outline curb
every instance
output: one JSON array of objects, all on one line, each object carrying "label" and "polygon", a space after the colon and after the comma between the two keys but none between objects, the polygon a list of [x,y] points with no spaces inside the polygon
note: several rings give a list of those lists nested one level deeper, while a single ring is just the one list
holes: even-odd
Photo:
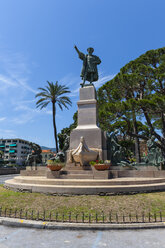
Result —
[{"label": "curb", "polygon": [[0,225],[16,227],[36,228],[37,229],[60,229],[65,230],[63,229],[74,230],[119,230],[138,229],[148,229],[161,228],[165,228],[165,222],[147,223],[141,223],[121,224],[101,223],[96,224],[92,223],[73,223],[47,222],[31,220],[16,219],[14,218],[0,217]]}]

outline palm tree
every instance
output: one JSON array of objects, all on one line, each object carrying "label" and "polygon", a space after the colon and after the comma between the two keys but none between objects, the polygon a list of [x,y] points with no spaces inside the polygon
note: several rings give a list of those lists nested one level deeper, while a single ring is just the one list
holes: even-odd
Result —
[{"label": "palm tree", "polygon": [[56,114],[56,103],[62,111],[64,106],[66,108],[68,109],[68,105],[72,105],[70,98],[64,95],[65,94],[70,93],[69,88],[63,85],[58,84],[58,81],[55,83],[47,81],[48,85],[43,88],[37,88],[42,91],[38,93],[35,97],[40,97],[40,98],[36,103],[36,107],[42,109],[46,107],[51,101],[52,105],[53,120],[54,134],[54,135],[56,147],[56,151],[58,154],[58,152],[57,131],[55,118]]}]

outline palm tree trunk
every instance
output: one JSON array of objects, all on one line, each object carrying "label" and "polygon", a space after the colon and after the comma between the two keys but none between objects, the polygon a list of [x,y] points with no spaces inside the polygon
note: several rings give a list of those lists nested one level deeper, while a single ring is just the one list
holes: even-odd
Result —
[{"label": "palm tree trunk", "polygon": [[53,115],[53,120],[54,134],[55,141],[56,147],[56,153],[58,153],[58,148],[57,135],[57,131],[55,119],[56,112],[55,103],[52,103]]},{"label": "palm tree trunk", "polygon": [[[139,163],[141,162],[140,149],[139,138],[137,137],[135,137],[135,150],[136,162]],[[136,111],[132,110],[133,118],[133,126],[134,132],[137,136],[138,135],[138,131],[135,112]]]}]

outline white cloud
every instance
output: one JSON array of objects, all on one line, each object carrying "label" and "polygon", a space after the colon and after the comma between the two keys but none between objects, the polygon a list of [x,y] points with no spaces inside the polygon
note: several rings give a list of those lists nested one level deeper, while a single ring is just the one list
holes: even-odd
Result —
[{"label": "white cloud", "polygon": [[12,119],[11,120],[12,124],[13,123],[21,125],[19,124],[25,124],[31,122],[33,122],[33,114],[31,114],[30,112],[25,114],[20,114],[19,117],[16,117]]},{"label": "white cloud", "polygon": [[[24,124],[31,122],[33,122],[37,117],[37,116],[45,114],[48,115],[52,115],[52,110],[49,109],[49,106],[48,108],[44,108],[41,110],[38,108],[36,108],[35,104],[34,104],[36,100],[31,100],[27,101],[17,101],[14,105],[13,111],[17,112],[18,113],[17,116],[11,119],[11,122],[17,124],[21,125]],[[30,103],[30,107],[29,105]]]},{"label": "white cloud", "polygon": [[0,56],[0,62],[1,70],[0,79],[0,83],[9,87],[11,86],[15,87],[20,88],[20,90],[25,90],[35,93],[38,92],[32,88],[27,82],[29,77],[30,71],[27,65],[26,58],[22,55],[17,53],[13,53],[8,51],[4,54]]},{"label": "white cloud", "polygon": [[18,86],[18,83],[10,77],[5,76],[5,75],[0,74],[0,83],[3,85],[14,86]]},{"label": "white cloud", "polygon": [[5,104],[5,107],[7,118],[4,117],[0,118],[0,122],[8,120],[8,125],[10,119],[10,123],[23,124],[33,120],[34,116],[40,112],[36,109],[34,105],[36,99],[29,99],[29,97],[32,98],[32,92],[34,96],[38,92],[31,87],[29,83],[28,84],[29,79],[30,71],[28,67],[28,63],[23,55],[17,53],[13,53],[9,51],[5,53],[5,55],[3,51],[0,56],[0,66],[1,70],[0,77],[0,88],[1,86],[0,95],[1,102],[0,103],[0,107],[3,112]]},{"label": "white cloud", "polygon": [[6,121],[6,117],[0,117],[0,122],[4,121],[5,119]]},{"label": "white cloud", "polygon": [[59,81],[60,84],[65,85],[68,87],[69,87],[80,81],[80,77],[76,77],[72,74],[71,73],[65,76],[61,79]]},{"label": "white cloud", "polygon": [[103,72],[100,76],[99,80],[96,82],[95,83],[95,87],[98,88],[100,87],[107,82],[113,78],[114,78],[115,74],[111,74],[106,76],[103,75]]},{"label": "white cloud", "polygon": [[14,130],[6,129],[0,129],[0,138],[15,138],[16,136],[16,134]]}]

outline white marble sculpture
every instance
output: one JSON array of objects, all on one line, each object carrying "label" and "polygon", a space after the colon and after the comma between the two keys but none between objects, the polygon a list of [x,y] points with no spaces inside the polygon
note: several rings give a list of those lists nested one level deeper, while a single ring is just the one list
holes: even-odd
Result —
[{"label": "white marble sculpture", "polygon": [[71,151],[70,154],[70,160],[71,160],[77,163],[80,163],[81,166],[86,165],[91,161],[96,160],[99,154],[97,151],[92,151],[94,150],[89,149],[85,141],[84,137],[81,137],[80,139],[80,143],[76,149]]}]

